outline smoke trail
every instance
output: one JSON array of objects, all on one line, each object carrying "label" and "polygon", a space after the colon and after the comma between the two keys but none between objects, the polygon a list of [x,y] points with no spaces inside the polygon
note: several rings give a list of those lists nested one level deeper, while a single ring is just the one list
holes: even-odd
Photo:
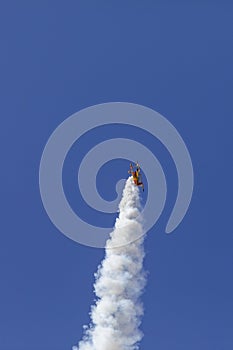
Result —
[{"label": "smoke trail", "polygon": [[143,313],[143,309],[140,299],[146,280],[143,265],[144,251],[142,238],[128,245],[123,245],[142,234],[142,225],[139,213],[140,213],[139,189],[133,184],[132,178],[128,178],[123,192],[123,196],[119,206],[119,218],[117,218],[114,229],[110,236],[111,238],[107,241],[106,248],[110,248],[114,246],[120,246],[120,248],[106,249],[105,256],[95,275],[96,281],[94,287],[95,293],[98,298],[90,313],[91,319],[91,323],[89,327],[85,326],[85,334],[82,341],[79,342],[78,346],[74,346],[72,350],[135,350],[139,349],[138,343],[142,338],[142,333],[139,329]]}]

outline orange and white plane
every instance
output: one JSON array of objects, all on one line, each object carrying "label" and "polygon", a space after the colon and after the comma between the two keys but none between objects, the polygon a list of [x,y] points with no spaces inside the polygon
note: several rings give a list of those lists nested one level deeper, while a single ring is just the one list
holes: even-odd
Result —
[{"label": "orange and white plane", "polygon": [[142,187],[142,188],[144,192],[144,185],[142,181],[142,177],[140,167],[138,162],[137,161],[136,165],[132,165],[132,162],[130,165],[130,170],[127,172],[133,176],[133,180],[136,186],[138,186]]}]

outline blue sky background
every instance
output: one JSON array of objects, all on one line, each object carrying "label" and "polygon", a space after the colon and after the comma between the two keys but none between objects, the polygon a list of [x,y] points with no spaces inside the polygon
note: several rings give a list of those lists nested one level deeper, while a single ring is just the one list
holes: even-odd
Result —
[{"label": "blue sky background", "polygon": [[[177,179],[173,162],[162,145],[140,130],[112,129],[100,129],[80,140],[83,152],[104,138],[127,134],[148,146],[160,160],[168,179],[168,195],[166,207],[157,225],[148,235],[145,246],[147,254],[145,264],[150,276],[143,299],[145,310],[142,327],[145,336],[140,349],[177,350],[229,350],[233,348],[233,290],[232,179],[233,175],[232,160],[232,120],[233,4],[229,1],[137,1],[101,1],[44,1],[2,1],[0,12],[1,44],[1,182],[0,307],[0,350],[69,350],[82,336],[82,325],[89,321],[90,306],[93,301],[93,275],[104,254],[103,250],[84,247],[68,239],[53,226],[44,210],[39,194],[38,173],[40,159],[43,148],[52,131],[68,116],[85,107],[102,102],[119,101],[133,102],[153,108],[169,119],[178,130],[189,148],[195,172],[195,189],[191,206],[184,220],[172,235],[164,235],[164,229],[174,202],[177,189]],[[75,144],[67,158],[64,169],[64,185],[67,196],[74,209],[86,218],[90,216],[87,208],[80,206],[74,175],[81,157]],[[99,191],[108,198],[114,196],[115,169],[119,169],[120,178],[128,171],[128,162],[114,161],[103,168],[98,180]],[[94,212],[91,220],[111,222],[112,218],[101,218]]]}]

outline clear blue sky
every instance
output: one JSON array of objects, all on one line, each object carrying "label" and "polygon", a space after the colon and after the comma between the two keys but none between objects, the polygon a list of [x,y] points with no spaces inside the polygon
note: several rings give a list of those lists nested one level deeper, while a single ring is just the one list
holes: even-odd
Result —
[{"label": "clear blue sky", "polygon": [[[134,135],[158,156],[168,177],[168,198],[165,210],[157,226],[149,233],[145,246],[147,254],[145,264],[149,274],[148,286],[143,297],[145,312],[142,328],[145,335],[140,349],[175,350],[231,350],[233,346],[233,289],[232,180],[233,176],[232,159],[232,119],[233,5],[231,1],[187,1],[123,0],[19,1],[2,1],[0,10],[1,44],[1,183],[0,306],[0,350],[68,350],[82,337],[82,325],[88,322],[90,306],[93,300],[93,275],[104,254],[103,250],[84,247],[69,240],[53,226],[44,210],[39,194],[38,171],[42,150],[51,132],[68,116],[85,107],[102,102],[123,101],[138,103],[155,109],[171,121],[183,137],[191,153],[195,174],[195,189],[192,204],[183,222],[172,235],[164,235],[164,229],[174,202],[177,186],[174,166],[165,149],[159,144],[137,130]],[[67,158],[64,170],[64,184],[67,195],[74,208],[89,216],[88,210],[78,204],[78,194],[75,190],[75,167],[81,159],[74,146]],[[122,176],[127,170],[128,163],[121,161],[105,167],[103,173],[109,180],[103,182],[99,177],[99,186],[104,195],[113,194],[115,177],[113,171],[117,165]],[[126,129],[100,129],[96,135],[92,134],[83,141],[83,151],[105,137],[127,133]],[[94,212],[91,219],[95,222],[100,219]]]}]

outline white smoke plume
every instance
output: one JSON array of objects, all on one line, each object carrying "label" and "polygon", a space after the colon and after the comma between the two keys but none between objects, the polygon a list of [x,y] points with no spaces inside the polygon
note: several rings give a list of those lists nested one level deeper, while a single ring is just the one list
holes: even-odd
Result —
[{"label": "white smoke plume", "polygon": [[[79,342],[78,346],[74,346],[72,350],[138,350],[140,341],[143,335],[139,328],[143,312],[143,308],[140,298],[146,283],[146,277],[143,268],[144,249],[143,246],[143,238],[134,241],[135,237],[139,237],[142,233],[142,225],[140,215],[140,206],[139,189],[133,184],[132,177],[126,181],[122,199],[119,206],[119,216],[116,220],[115,226],[106,245],[105,257],[98,269],[95,275],[96,280],[94,286],[94,290],[97,297],[97,301],[91,309],[91,324],[88,326],[84,326],[85,334],[82,341]],[[131,241],[135,242],[128,244],[126,243]],[[115,246],[121,247],[119,248],[111,248]]]}]

